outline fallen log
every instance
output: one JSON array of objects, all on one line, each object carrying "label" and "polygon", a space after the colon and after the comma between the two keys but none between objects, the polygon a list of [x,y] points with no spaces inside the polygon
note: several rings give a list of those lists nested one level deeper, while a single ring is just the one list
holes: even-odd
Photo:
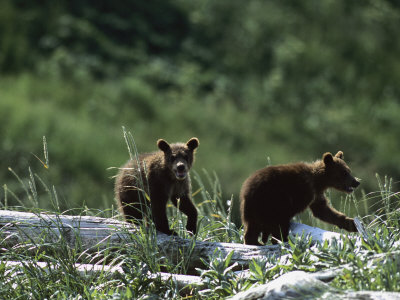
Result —
[{"label": "fallen log", "polygon": [[[194,288],[200,290],[205,288],[205,285],[202,281],[201,277],[197,276],[167,273],[163,272],[157,273],[148,273],[147,277],[154,280],[160,280],[164,282],[171,281],[174,283],[182,295],[188,294]],[[74,267],[81,276],[94,276],[104,273],[110,278],[115,278],[119,275],[123,275],[125,273],[122,267],[118,266],[99,265],[89,264],[74,264]],[[0,261],[0,264],[4,263],[6,268],[23,271],[24,267],[28,266],[31,267],[39,268],[49,273],[50,269],[55,269],[59,267],[58,265],[45,262],[11,261]],[[13,274],[18,276],[18,273]]]},{"label": "fallen log", "polygon": [[[44,243],[55,243],[63,241],[73,248],[79,247],[88,252],[95,252],[105,248],[116,247],[132,242],[131,235],[137,233],[136,227],[128,223],[112,219],[88,216],[77,216],[57,215],[0,210],[0,228],[1,246],[6,247],[11,247],[25,243],[35,244],[39,246]],[[234,250],[231,263],[237,263],[239,267],[246,268],[252,259],[280,254],[280,246],[252,246],[240,244],[196,241],[195,239],[186,239],[166,235],[158,232],[155,240],[159,250],[170,262],[177,263],[181,262],[183,253],[190,255],[187,268],[193,270],[198,267],[205,267],[201,260],[209,261],[217,249],[226,255]]]},{"label": "fallen log", "polygon": [[290,226],[290,234],[294,236],[298,235],[306,237],[310,237],[315,244],[315,242],[319,242],[321,243],[327,240],[330,241],[335,240],[333,239],[340,240],[342,235],[336,232],[327,231],[316,227],[309,226],[304,224],[296,223],[292,222]]},{"label": "fallen log", "polygon": [[241,292],[230,298],[230,300],[257,300],[266,299],[270,300],[287,299],[368,299],[373,300],[400,299],[400,293],[394,292],[359,291],[343,291],[333,288],[324,282],[332,279],[329,275],[327,279],[325,272],[322,275],[318,273],[308,273],[301,271],[294,271],[283,275],[276,279],[266,284],[252,288],[246,291]]},{"label": "fallen log", "polygon": [[[56,243],[62,241],[72,248],[80,247],[88,253],[111,247],[118,247],[132,241],[132,235],[137,234],[137,228],[129,223],[113,219],[88,216],[75,216],[34,213],[0,210],[0,228],[1,246],[6,247],[12,247],[26,242],[40,246],[44,243]],[[201,260],[209,261],[217,249],[226,255],[233,251],[234,253],[231,260],[232,264],[237,263],[239,269],[248,267],[249,262],[253,259],[262,258],[275,255],[280,255],[280,245],[254,246],[232,243],[207,242],[170,236],[158,232],[155,239],[159,250],[171,263],[178,263],[182,261],[182,253],[185,253],[188,264],[187,269],[192,271],[196,268],[205,266]],[[291,234],[297,234],[310,235],[314,241],[321,242],[327,239],[340,239],[340,234],[331,232],[297,223],[291,223]]]},{"label": "fallen log", "polygon": [[[400,299],[400,292],[394,292],[360,291],[344,291],[332,287],[326,284],[334,279],[334,278],[343,274],[345,270],[353,271],[357,266],[350,263],[341,266],[312,273],[307,273],[303,271],[294,271],[283,275],[263,285],[253,287],[230,298],[230,300],[259,300],[292,299],[358,299],[379,300]],[[379,266],[381,262],[391,258],[398,269],[400,266],[400,260],[399,262],[400,251],[392,251],[394,252],[383,253],[372,255],[368,258],[368,265],[370,268]]]}]

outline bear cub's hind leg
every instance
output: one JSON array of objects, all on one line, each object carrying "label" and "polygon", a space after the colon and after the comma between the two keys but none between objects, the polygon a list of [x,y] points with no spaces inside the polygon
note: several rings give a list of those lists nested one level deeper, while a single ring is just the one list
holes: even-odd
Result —
[{"label": "bear cub's hind leg", "polygon": [[244,243],[247,245],[261,245],[258,240],[258,238],[261,232],[261,229],[256,225],[251,223],[247,223],[247,226],[245,226],[244,239]]}]

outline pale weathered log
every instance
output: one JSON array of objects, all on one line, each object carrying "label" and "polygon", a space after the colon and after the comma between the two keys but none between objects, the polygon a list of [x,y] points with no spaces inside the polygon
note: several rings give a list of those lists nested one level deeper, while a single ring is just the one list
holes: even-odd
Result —
[{"label": "pale weathered log", "polygon": [[273,246],[253,246],[234,243],[205,242],[201,241],[194,241],[177,237],[172,238],[168,236],[159,234],[157,237],[157,243],[159,248],[172,262],[179,263],[181,259],[181,253],[183,252],[190,255],[190,267],[201,268],[205,266],[201,261],[201,259],[208,261],[212,257],[217,249],[218,249],[223,256],[227,256],[230,252],[234,252],[231,259],[232,264],[236,263],[238,267],[235,269],[247,268],[249,263],[252,259],[258,259],[268,257],[273,255],[278,256],[280,255],[280,246],[277,245]]},{"label": "pale weathered log", "polygon": [[[34,244],[38,243],[37,248],[44,243],[58,243],[61,239],[71,247],[76,247],[78,243],[85,251],[97,251],[104,248],[121,246],[132,241],[132,234],[137,233],[137,229],[131,224],[112,219],[86,216],[74,216],[26,213],[0,210],[0,243],[3,248],[18,246],[24,243]],[[399,293],[357,292],[348,292],[338,291],[329,287],[322,281],[328,281],[343,272],[344,268],[352,268],[346,265],[341,267],[312,274],[298,271],[286,274],[267,284],[236,295],[233,299],[279,299],[287,297],[307,296],[340,297],[344,295],[345,299],[354,299],[358,297],[371,297],[368,299],[400,299]],[[280,255],[280,246],[252,246],[230,243],[221,243],[197,241],[193,239],[184,239],[177,237],[172,237],[158,232],[155,240],[158,248],[163,255],[172,262],[180,263],[183,257],[188,260],[188,270],[203,266],[201,259],[208,261],[217,249],[226,255],[233,251],[231,263],[235,263],[242,268],[246,268],[252,259],[275,255]],[[293,223],[291,227],[291,234],[309,236],[316,242],[339,240],[342,235],[301,224]],[[165,273],[149,274],[150,277],[165,280],[173,280],[182,291],[191,286],[197,289],[204,288],[200,277]],[[77,265],[77,270],[83,274],[91,274],[102,270],[113,274],[117,274],[123,271],[120,267],[93,265]],[[371,256],[371,261],[379,263],[383,255],[390,255],[399,256],[398,252]],[[7,262],[8,266],[14,262]]]},{"label": "pale weathered log", "polygon": [[[93,252],[110,247],[117,247],[132,241],[131,235],[138,231],[133,225],[119,220],[88,216],[79,216],[57,215],[41,213],[34,213],[0,210],[0,235],[2,245],[8,247],[27,242],[40,245],[44,243],[56,243],[62,239],[70,247],[75,248],[79,244],[86,252]],[[187,258],[187,270],[193,270],[198,267],[204,267],[201,259],[208,261],[217,249],[224,255],[234,251],[231,263],[237,263],[238,268],[246,268],[251,260],[280,254],[280,245],[254,246],[232,243],[224,243],[197,241],[193,239],[185,239],[158,233],[156,238],[157,246],[164,256],[172,263],[180,263],[183,255]],[[311,235],[314,241],[323,241],[327,239],[340,239],[340,234],[331,232],[301,224],[293,223],[291,227],[291,234],[298,234]]]},{"label": "pale weathered log", "polygon": [[392,292],[358,291],[360,292],[348,291],[341,291],[331,287],[322,281],[321,274],[317,273],[308,273],[301,271],[294,271],[283,275],[276,279],[266,284],[252,288],[246,291],[239,293],[231,298],[231,300],[267,300],[290,299],[366,299],[373,300],[400,299],[400,293]]},{"label": "pale weathered log", "polygon": [[[134,226],[128,223],[112,219],[87,216],[77,216],[55,215],[40,213],[36,214],[32,213],[0,210],[0,235],[3,247],[11,247],[26,242],[42,244],[47,243],[56,243],[61,239],[74,249],[79,242],[82,248],[89,252],[110,247],[117,247],[132,241],[131,234],[137,232]],[[193,270],[197,267],[203,267],[202,258],[207,262],[217,249],[226,255],[232,251],[234,252],[231,263],[237,263],[239,267],[247,267],[251,259],[260,258],[280,254],[280,246],[253,246],[229,243],[206,242],[180,238],[158,233],[156,239],[157,245],[160,251],[168,260],[174,263],[180,263],[182,259],[182,252],[188,259],[188,269]]]},{"label": "pale weathered log", "polygon": [[[296,223],[292,222],[290,226],[290,234],[294,236],[298,235],[306,237],[311,237],[313,243],[317,242],[322,243],[326,241],[330,242],[334,240],[340,241],[344,235],[336,232],[327,231],[316,227],[309,226],[304,224]],[[366,240],[368,237],[365,228],[361,222],[358,218],[354,218],[354,220],[358,231]]]},{"label": "pale weathered log", "polygon": [[[197,276],[167,273],[163,272],[157,273],[146,273],[147,277],[156,280],[158,279],[164,282],[171,281],[175,284],[178,290],[183,294],[190,293],[190,290],[194,288],[200,290],[205,288],[205,285],[202,281],[201,277]],[[122,268],[118,266],[99,265],[89,264],[74,264],[74,266],[80,275],[85,276],[95,276],[101,273],[105,276],[112,278],[125,274]],[[23,270],[24,267],[28,266],[32,266],[36,268],[40,268],[47,272],[51,269],[59,268],[59,266],[53,264],[49,264],[45,262],[11,261],[0,262],[0,264],[4,263],[6,268],[10,268],[18,270]]]},{"label": "pale weathered log", "polygon": [[327,231],[319,228],[309,226],[304,224],[296,223],[292,222],[290,228],[290,234],[296,236],[294,235],[298,235],[306,237],[311,237],[312,241],[315,242],[323,242],[327,240],[330,241],[335,240],[333,239],[340,240],[341,238],[341,234],[334,232]]},{"label": "pale weathered log", "polygon": [[[352,264],[347,264],[341,266],[313,273],[308,273],[301,271],[294,271],[283,275],[278,278],[263,285],[255,287],[243,292],[239,293],[231,298],[231,300],[256,300],[294,299],[364,299],[373,300],[400,299],[400,293],[396,292],[357,291],[359,292],[349,291],[342,291],[333,288],[325,283],[331,281],[337,276],[343,274],[345,269],[350,270],[357,268]],[[368,267],[379,266],[380,262],[389,258],[399,267],[400,265],[399,261],[400,251],[395,251],[391,252],[372,255],[368,258]]]}]

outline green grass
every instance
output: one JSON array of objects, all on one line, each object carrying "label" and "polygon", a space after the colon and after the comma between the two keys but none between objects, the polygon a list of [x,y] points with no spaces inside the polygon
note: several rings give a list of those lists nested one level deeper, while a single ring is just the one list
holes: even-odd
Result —
[{"label": "green grass", "polygon": [[[25,194],[22,185],[8,169],[9,166],[24,180],[29,177],[29,167],[51,187],[56,185],[60,210],[85,206],[105,210],[113,204],[113,177],[116,169],[129,158],[121,131],[123,125],[133,132],[139,152],[155,151],[157,139],[164,138],[170,142],[183,141],[195,136],[199,138],[200,144],[193,169],[202,176],[205,183],[209,184],[203,169],[209,170],[211,178],[215,180],[213,172],[218,173],[223,201],[232,200],[232,219],[238,224],[238,197],[241,184],[249,174],[270,163],[276,164],[300,161],[310,161],[320,158],[323,152],[344,150],[346,160],[356,176],[363,179],[361,187],[368,193],[378,189],[374,176],[377,172],[398,178],[397,157],[393,154],[397,148],[397,119],[386,111],[379,114],[391,116],[386,126],[370,122],[371,103],[367,101],[353,102],[345,100],[331,100],[324,108],[328,112],[303,110],[288,111],[284,108],[270,111],[276,104],[265,100],[261,87],[247,88],[255,94],[244,107],[225,91],[217,88],[205,94],[199,90],[191,91],[197,85],[180,83],[186,78],[188,65],[176,66],[176,76],[166,76],[167,68],[160,67],[153,61],[121,79],[108,79],[98,81],[90,77],[80,80],[58,79],[46,74],[38,75],[29,73],[3,76],[0,81],[0,130],[4,135],[1,141],[0,182],[21,199]],[[38,191],[40,207],[52,210],[53,206],[47,197],[48,192],[39,185]],[[45,135],[50,153],[48,159],[51,167],[47,170],[42,163],[44,159],[42,142]],[[357,208],[360,215],[369,214],[368,208],[375,202],[372,197]],[[163,89],[154,88],[154,82],[168,77],[170,81]],[[15,197],[9,197],[8,204],[14,206],[19,204]],[[332,201],[336,205],[340,203],[340,195],[333,194]],[[315,118],[322,119],[314,126],[306,127]],[[386,106],[382,105],[371,110],[377,113]],[[197,204],[202,201],[199,193],[194,197]],[[348,201],[351,205],[351,214],[356,212],[352,201]],[[195,191],[201,187],[194,181]],[[207,75],[200,72],[197,76],[203,77]],[[394,113],[399,110],[393,106]],[[241,99],[249,98],[244,94]],[[356,123],[347,121],[355,119]]]},{"label": "green grass", "polygon": [[[397,255],[400,250],[399,236],[400,232],[399,220],[400,216],[399,193],[394,191],[391,178],[377,176],[379,191],[362,195],[361,199],[351,195],[341,200],[340,208],[345,212],[349,211],[349,202],[354,202],[356,207],[363,207],[369,203],[376,203],[367,210],[375,212],[362,217],[369,237],[365,240],[355,233],[339,242],[330,244],[326,243],[312,247],[309,240],[301,237],[291,238],[287,244],[280,244],[284,259],[274,257],[252,260],[249,266],[250,277],[241,277],[233,270],[236,265],[231,263],[232,252],[226,255],[217,250],[209,261],[204,261],[204,267],[196,270],[206,286],[205,290],[192,290],[191,295],[181,296],[174,281],[162,281],[158,278],[150,278],[148,274],[163,271],[180,274],[186,274],[190,253],[180,253],[178,261],[169,261],[158,251],[155,240],[156,236],[154,225],[150,222],[148,226],[142,225],[135,234],[130,234],[129,240],[118,248],[111,246],[91,254],[82,248],[79,238],[72,249],[63,238],[54,243],[42,242],[28,242],[9,247],[6,242],[8,238],[0,229],[0,295],[5,299],[144,299],[151,296],[172,299],[180,298],[201,299],[218,299],[230,296],[253,286],[266,283],[290,271],[299,270],[313,272],[345,266],[344,272],[333,280],[329,285],[340,290],[355,290],[400,291],[400,282],[399,278],[400,262]],[[186,217],[170,204],[168,211],[170,224],[179,235],[193,240],[238,243],[243,243],[243,230],[232,221],[233,200],[224,198],[217,174],[204,171],[191,174],[198,188],[192,192],[199,200],[197,205],[199,212],[199,230],[195,237],[191,237],[185,230]],[[114,208],[107,210],[96,210],[85,207],[64,211],[60,209],[57,189],[50,183],[46,183],[33,169],[28,168],[29,179],[24,180],[14,174],[26,195],[20,198],[5,186],[2,209],[41,212],[42,197],[46,197],[46,201],[50,201],[52,209],[45,209],[55,213],[102,216],[109,217],[118,215]],[[113,276],[106,272],[95,275],[85,275],[76,271],[75,263],[90,264],[94,262],[123,267],[124,274]],[[137,152],[135,143],[130,132],[123,131],[131,158],[135,159]],[[44,151],[42,164],[50,170],[54,167],[48,159],[46,140],[44,140]],[[22,265],[18,267],[6,267],[5,261],[22,261]],[[20,206],[11,206],[7,204],[10,198],[18,200]],[[37,262],[46,262],[50,268],[44,269],[37,267]],[[314,218],[309,218],[310,225],[319,226],[320,222]],[[46,193],[37,193],[42,188]]]},{"label": "green grass", "polygon": [[[19,267],[5,267],[5,263],[0,263],[0,293],[3,299],[114,299],[144,298],[150,295],[173,299],[182,297],[173,282],[163,282],[159,279],[149,279],[148,272],[155,273],[161,270],[179,273],[185,273],[184,258],[179,265],[168,261],[155,249],[154,232],[142,227],[129,241],[118,249],[106,249],[98,253],[89,254],[79,247],[79,240],[75,249],[69,247],[62,239],[56,243],[19,244],[11,248],[4,248],[5,236],[1,237],[0,261],[23,261],[23,265]],[[198,269],[198,274],[202,277],[207,288],[196,292],[188,298],[195,299],[218,299],[233,295],[252,286],[266,283],[290,271],[299,270],[312,272],[330,269],[346,265],[345,271],[329,284],[340,290],[400,291],[399,275],[400,262],[398,258],[400,247],[398,240],[400,232],[397,226],[399,212],[394,207],[391,213],[382,220],[371,223],[367,229],[370,236],[367,241],[355,236],[343,239],[342,243],[324,244],[312,248],[309,240],[299,237],[290,239],[289,243],[281,246],[285,259],[271,258],[253,260],[249,265],[250,276],[242,279],[232,269],[236,266],[231,264],[231,253],[226,255],[216,251],[210,261],[204,263],[204,268]],[[232,231],[232,236],[236,237],[241,231],[235,228],[230,229],[226,219],[221,220],[217,217],[208,217],[217,224],[211,231],[202,225],[197,240],[220,240],[230,242],[238,242],[234,239],[230,240],[228,231]],[[122,265],[126,274],[110,278],[110,274],[104,273],[94,276],[86,276],[78,273],[74,267],[74,263],[92,263],[99,260],[110,265]],[[47,263],[50,267],[45,271],[36,266],[38,261]],[[183,220],[177,214],[175,226],[180,227]],[[375,256],[375,263],[367,263]],[[200,207],[201,215],[205,211]],[[223,214],[217,210],[215,214]]]}]

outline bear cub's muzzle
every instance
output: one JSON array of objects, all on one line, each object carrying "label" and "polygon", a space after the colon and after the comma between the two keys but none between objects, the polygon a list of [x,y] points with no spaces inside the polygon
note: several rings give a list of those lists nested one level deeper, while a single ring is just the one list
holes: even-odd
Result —
[{"label": "bear cub's muzzle", "polygon": [[355,178],[354,178],[351,183],[350,186],[346,187],[345,191],[349,193],[353,192],[355,188],[357,188],[360,184],[360,182]]},{"label": "bear cub's muzzle", "polygon": [[179,180],[183,180],[187,177],[188,171],[187,164],[183,161],[178,161],[174,166],[173,170],[177,179]]}]

